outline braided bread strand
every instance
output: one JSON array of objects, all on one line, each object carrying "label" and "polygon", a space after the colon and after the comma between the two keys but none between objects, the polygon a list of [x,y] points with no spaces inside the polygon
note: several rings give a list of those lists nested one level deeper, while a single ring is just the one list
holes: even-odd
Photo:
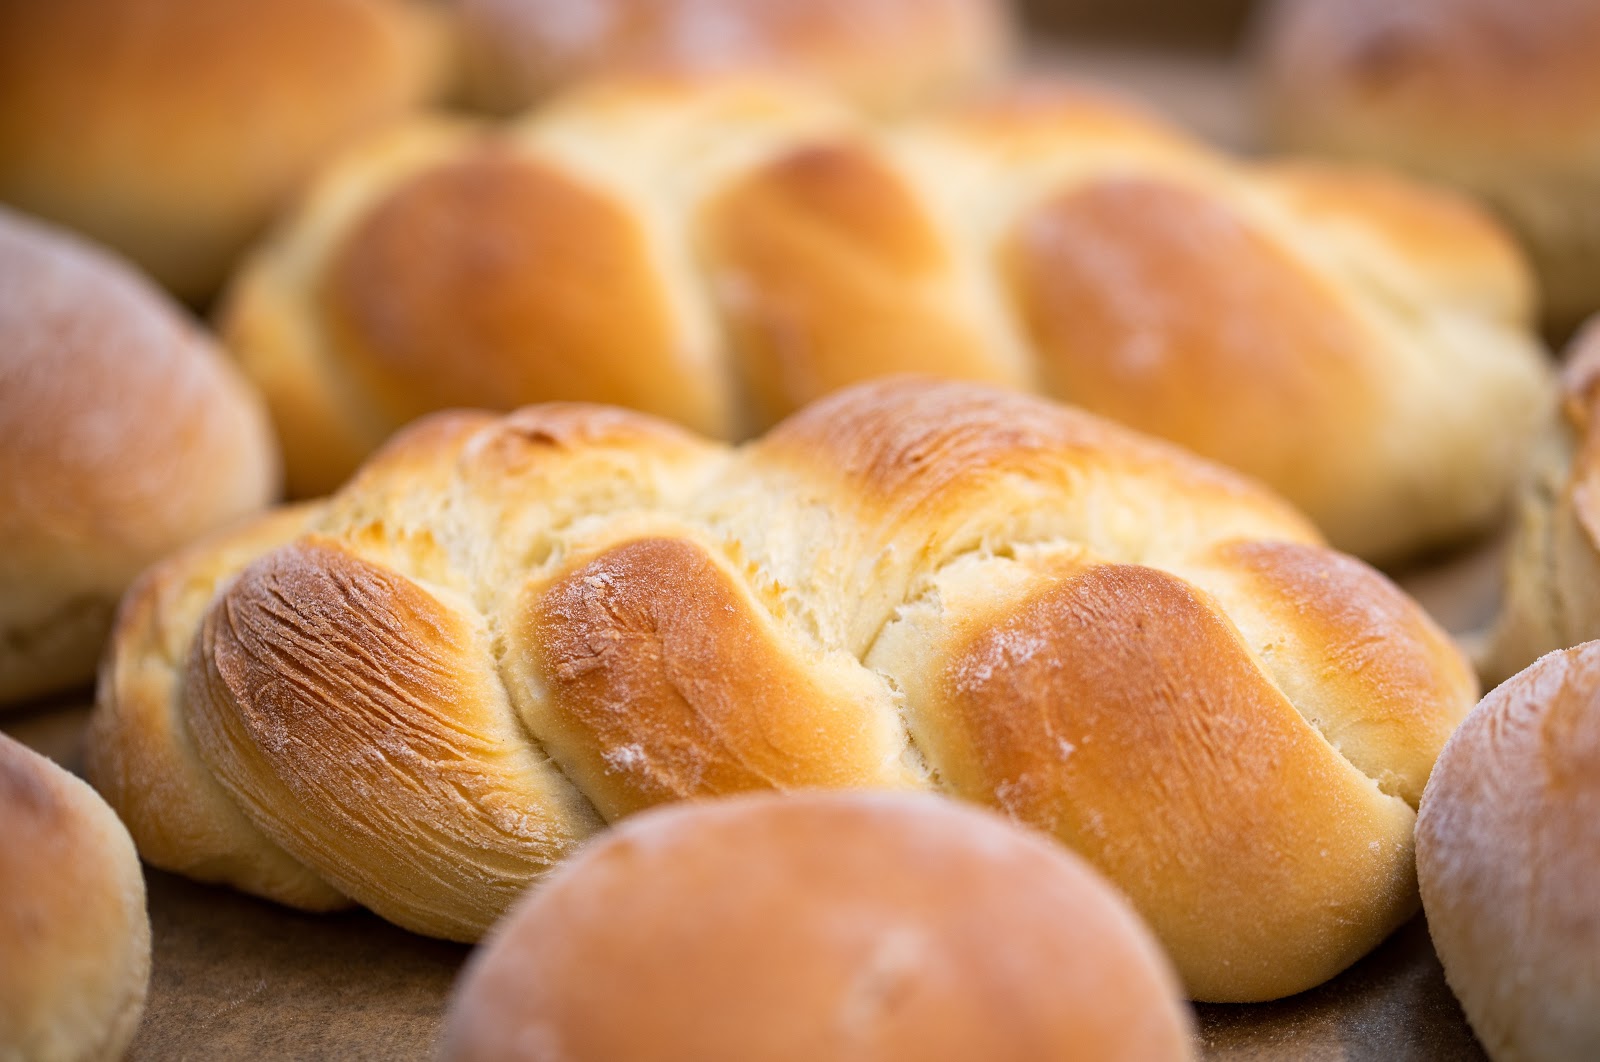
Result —
[{"label": "braided bread strand", "polygon": [[1058,837],[1107,872],[1152,924],[1197,998],[1248,1001],[1298,992],[1345,968],[1414,911],[1413,811],[1439,747],[1477,695],[1472,675],[1455,646],[1383,576],[1325,547],[1301,516],[1243,478],[1084,413],[1014,393],[911,377],[849,388],[795,416],[755,443],[731,450],[639,413],[571,405],[432,416],[402,433],[334,497],[177,557],[148,574],[125,602],[91,734],[90,771],[155,864],[303,907],[332,907],[342,895],[420,933],[475,940],[523,889],[608,821],[666,801],[752,790],[845,787],[936,790],[997,807]]},{"label": "braided bread strand", "polygon": [[331,491],[398,426],[426,411],[455,406],[502,409],[554,399],[620,403],[725,439],[745,438],[837,387],[899,371],[939,375],[1052,394],[1260,477],[1309,514],[1337,546],[1373,558],[1395,557],[1484,526],[1498,513],[1550,396],[1548,372],[1529,323],[1532,288],[1508,239],[1465,201],[1374,174],[1299,166],[1246,165],[1223,157],[1121,104],[1065,87],[1023,89],[914,123],[870,127],[811,92],[759,80],[658,78],[598,84],[503,128],[432,118],[400,127],[354,150],[310,190],[303,207],[240,273],[221,321],[230,345],[267,393],[285,443],[292,492]]}]

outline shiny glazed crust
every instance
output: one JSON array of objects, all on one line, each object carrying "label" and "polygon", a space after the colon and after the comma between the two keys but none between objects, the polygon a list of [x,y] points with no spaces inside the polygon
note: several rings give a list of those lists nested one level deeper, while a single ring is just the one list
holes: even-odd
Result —
[{"label": "shiny glazed crust", "polygon": [[[1408,598],[1364,564],[1328,550],[1297,513],[1241,477],[1086,414],[1010,392],[913,377],[847,388],[734,451],[637,412],[572,405],[429,416],[395,438],[342,490],[302,518],[195,550],[151,574],[124,606],[91,734],[93,777],[127,818],[151,861],[303,906],[329,906],[341,894],[421,933],[475,940],[519,893],[607,822],[666,801],[755,790],[854,787],[940,790],[999,808],[1077,848],[1128,894],[1171,952],[1190,992],[1205,999],[1267,999],[1312,986],[1351,963],[1415,910],[1412,812],[1437,750],[1477,692],[1462,655]],[[138,794],[167,777],[193,779],[151,800]]]},{"label": "shiny glazed crust", "polygon": [[931,797],[857,793],[751,797],[685,805],[633,818],[590,846],[513,910],[464,972],[451,1006],[442,1057],[456,1062],[552,1058],[583,1062],[624,1058],[652,1062],[745,1058],[784,1062],[838,1057],[870,1062],[981,1058],[1001,1062],[1174,1062],[1195,1057],[1191,1021],[1169,963],[1123,899],[1080,859],[1001,819]]},{"label": "shiny glazed crust", "polygon": [[457,404],[499,409],[554,399],[626,404],[723,438],[743,438],[835,388],[894,372],[920,372],[1044,392],[1173,440],[1265,480],[1310,514],[1336,544],[1370,558],[1392,558],[1481,528],[1498,514],[1548,400],[1548,372],[1529,328],[1529,284],[1517,255],[1493,223],[1456,198],[1375,174],[1228,161],[1118,103],[1062,86],[1022,87],[916,123],[867,127],[812,93],[762,80],[656,75],[591,87],[505,128],[420,120],[361,145],[324,174],[293,220],[239,274],[222,320],[225,336],[266,392],[287,444],[290,491],[303,496],[332,490],[393,429],[423,410]]}]

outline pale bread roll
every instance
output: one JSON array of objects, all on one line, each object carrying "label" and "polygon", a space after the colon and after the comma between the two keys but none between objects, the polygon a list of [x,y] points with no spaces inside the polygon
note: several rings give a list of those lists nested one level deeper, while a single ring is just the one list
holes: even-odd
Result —
[{"label": "pale bread roll", "polygon": [[473,959],[456,986],[442,1056],[453,1061],[700,1062],[715,1059],[786,1062],[820,1059],[890,1062],[984,1059],[993,1062],[1174,1062],[1195,1057],[1190,1017],[1169,964],[1127,903],[1081,860],[1000,818],[928,796],[810,794],[695,803],[635,817],[595,843],[518,904]]},{"label": "pale bread roll", "polygon": [[278,491],[280,462],[261,398],[211,339],[166,296],[118,259],[77,238],[0,208],[0,706],[89,683],[119,595],[144,566],[193,538],[265,505]]},{"label": "pale bread roll", "polygon": [[1430,931],[1449,983],[1494,1062],[1569,1062],[1600,1057],[1600,765],[1600,641],[1545,656],[1491,692],[1467,718],[1443,750],[1423,798],[1417,824],[1418,873]]},{"label": "pale bread roll", "polygon": [[10,1062],[114,1062],[122,1057],[140,1023],[149,979],[151,948],[143,878],[134,844],[114,813],[88,785],[5,734],[0,734],[0,959],[0,1058]]}]

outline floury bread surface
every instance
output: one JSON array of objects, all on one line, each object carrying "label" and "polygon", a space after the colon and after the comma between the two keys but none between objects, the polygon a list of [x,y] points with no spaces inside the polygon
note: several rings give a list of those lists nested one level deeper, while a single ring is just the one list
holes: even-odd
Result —
[{"label": "floury bread surface", "polygon": [[457,982],[440,1057],[451,1062],[704,1062],[708,1060],[899,1062],[1185,1062],[1195,1057],[1191,1015],[1158,944],[1113,890],[1079,858],[1002,819],[931,795],[858,793],[755,796],[684,804],[638,816],[591,845],[525,898],[497,928]]},{"label": "floury bread surface", "polygon": [[0,734],[0,963],[0,1060],[7,1062],[116,1062],[123,1057],[143,1014],[150,969],[151,945],[142,873],[134,845],[116,815],[86,783],[4,734]]},{"label": "floury bread surface", "polygon": [[576,92],[512,125],[490,128],[436,118],[399,127],[348,152],[237,277],[220,323],[230,345],[266,393],[286,447],[290,491],[304,496],[333,489],[396,427],[427,410],[455,406],[502,409],[545,400],[598,401],[636,407],[721,438],[745,438],[814,398],[864,379],[908,370],[1044,392],[1156,434],[1264,480],[1305,510],[1337,545],[1372,558],[1393,558],[1482,528],[1498,514],[1549,400],[1547,370],[1529,327],[1529,279],[1509,242],[1486,217],[1452,196],[1369,173],[1236,163],[1113,101],[1058,86],[1023,87],[909,125],[867,126],[814,93],[763,81],[675,76],[614,81]]},{"label": "floury bread surface", "polygon": [[1491,1059],[1497,1062],[1569,1062],[1600,1057],[1600,892],[1595,887],[1600,858],[1600,642],[1589,642],[1544,656],[1490,692],[1449,740],[1427,787],[1418,822],[1418,869],[1430,933],[1449,983]]},{"label": "floury bread surface", "polygon": [[442,413],[405,430],[330,500],[179,555],[148,573],[124,600],[90,735],[90,773],[157,865],[303,907],[330,908],[346,897],[420,933],[475,940],[527,887],[608,822],[660,802],[753,790],[845,787],[935,789],[998,808],[1055,836],[1107,873],[1155,929],[1197,998],[1250,1001],[1298,992],[1342,970],[1416,910],[1412,812],[1439,747],[1477,693],[1462,655],[1413,603],[1372,569],[1326,548],[1304,518],[1254,484],[1157,441],[1043,399],[963,384],[900,377],[839,392],[736,451],[635,412],[577,405],[534,406],[509,415]]},{"label": "floury bread surface", "polygon": [[276,496],[281,469],[262,400],[203,330],[127,264],[83,240],[0,208],[0,706],[90,684],[120,594],[144,567],[181,545],[265,505]]}]

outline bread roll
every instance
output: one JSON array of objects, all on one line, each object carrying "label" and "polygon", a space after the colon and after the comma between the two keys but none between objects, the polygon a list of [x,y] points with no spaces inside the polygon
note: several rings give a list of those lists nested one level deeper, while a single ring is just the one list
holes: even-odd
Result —
[{"label": "bread roll", "polygon": [[150,932],[143,880],[134,845],[116,816],[88,785],[6,735],[0,734],[0,907],[0,1057],[37,1062],[114,1062],[122,1057],[142,1017],[150,970]]},{"label": "bread roll", "polygon": [[[90,756],[136,782],[104,787],[151,859],[301,906],[328,906],[341,895],[419,933],[476,940],[526,888],[607,823],[662,802],[747,791],[816,788],[934,789],[1004,810],[1075,848],[1126,892],[1169,950],[1192,995],[1211,1000],[1259,1000],[1301,991],[1342,970],[1415,911],[1412,812],[1439,746],[1477,695],[1470,669],[1450,640],[1380,574],[1325,547],[1305,519],[1256,485],[1168,446],[1046,400],[967,384],[904,377],[840,391],[737,451],[625,409],[555,404],[510,414],[440,413],[403,431],[291,536],[293,522],[174,558],[130,597],[104,670]],[[137,791],[164,778],[184,778],[185,794]]]},{"label": "bread roll", "polygon": [[872,111],[895,114],[968,89],[994,76],[1008,60],[1012,34],[1009,0],[582,0],[453,0],[460,22],[468,96],[477,103],[500,112],[514,112],[573,82],[630,69],[667,67],[777,69],[823,82]]},{"label": "bread roll", "polygon": [[332,490],[393,429],[427,409],[574,400],[627,404],[723,438],[742,438],[834,388],[904,370],[1043,391],[1121,420],[1264,479],[1306,510],[1341,548],[1389,560],[1480,528],[1498,516],[1549,398],[1548,369],[1528,327],[1528,282],[1513,250],[1494,225],[1457,199],[1375,175],[1234,163],[1111,100],[1058,86],[1024,89],[911,125],[868,129],[811,91],[735,78],[655,77],[592,86],[509,128],[417,122],[361,145],[324,174],[292,221],[240,273],[222,320],[227,340],[265,390],[287,447],[290,491],[306,495]]},{"label": "bread roll", "polygon": [[239,254],[317,165],[350,137],[384,123],[433,94],[443,72],[442,35],[425,6],[394,0],[10,0],[0,4],[0,200],[84,232],[128,256],[179,297],[199,302],[214,293]]},{"label": "bread roll", "polygon": [[1600,866],[1600,641],[1549,654],[1487,695],[1446,745],[1424,794],[1417,826],[1418,872],[1431,935],[1448,979],[1476,1033],[1495,1062],[1559,1062],[1600,1057],[1600,892],[1596,888],[1596,868]]},{"label": "bread roll", "polygon": [[91,246],[0,208],[0,706],[89,682],[118,597],[141,568],[178,545],[267,503],[277,491],[280,463],[260,398],[205,334],[163,295],[123,264]]},{"label": "bread roll", "polygon": [[1600,306],[1600,159],[1593,147],[1600,135],[1600,7],[1588,0],[1446,0],[1278,0],[1262,34],[1263,101],[1276,147],[1380,163],[1460,187],[1486,199],[1512,227],[1533,256],[1546,318],[1556,329],[1568,329]]},{"label": "bread roll", "polygon": [[1513,536],[1505,571],[1503,598],[1494,628],[1480,660],[1480,669],[1487,680],[1497,684],[1546,653],[1600,637],[1600,324],[1591,323],[1571,345],[1562,379],[1562,404],[1543,434],[1516,504]]},{"label": "bread roll", "polygon": [[785,799],[763,796],[688,805],[631,818],[522,900],[473,959],[458,984],[447,1021],[443,1057],[458,1062],[561,1058],[566,1062],[845,1059],[873,1062],[951,1059],[1159,1062],[1194,1058],[1191,1020],[1166,957],[1126,903],[1085,862],[1002,819],[927,796],[805,794]]}]

